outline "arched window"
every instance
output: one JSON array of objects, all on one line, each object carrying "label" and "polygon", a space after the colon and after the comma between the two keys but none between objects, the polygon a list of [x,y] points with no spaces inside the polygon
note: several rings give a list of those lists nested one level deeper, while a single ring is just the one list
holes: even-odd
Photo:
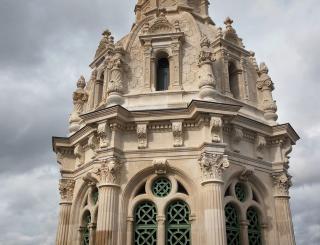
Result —
[{"label": "arched window", "polygon": [[156,245],[157,241],[157,222],[156,218],[157,216],[157,212],[156,208],[154,204],[150,202],[142,202],[136,207],[134,215],[134,244],[137,245]]},{"label": "arched window", "polygon": [[237,68],[234,63],[230,62],[228,67],[229,79],[229,83],[230,91],[232,94],[234,98],[239,99],[240,97],[240,90],[239,85],[238,72]]},{"label": "arched window", "polygon": [[83,216],[82,234],[82,239],[81,245],[89,245],[90,237],[90,233],[89,226],[91,222],[91,216],[89,211],[86,211]]},{"label": "arched window", "polygon": [[187,245],[191,244],[191,239],[190,228],[191,228],[189,220],[190,212],[188,205],[183,201],[179,200],[173,202],[168,206],[166,214],[166,237],[167,245],[176,245],[180,244]]},{"label": "arched window", "polygon": [[255,208],[249,208],[247,212],[247,219],[249,223],[248,230],[249,245],[260,245],[262,244],[261,239],[261,230],[259,217],[258,213]]},{"label": "arched window", "polygon": [[240,226],[238,213],[236,209],[233,205],[229,203],[229,204],[226,205],[225,210],[226,223],[227,243],[229,245],[240,245]]},{"label": "arched window", "polygon": [[[252,245],[262,245],[262,240],[261,238],[264,231],[261,228],[261,220],[263,221],[265,217],[263,213],[258,213],[257,210],[263,210],[263,200],[259,194],[257,189],[248,181],[242,181],[238,179],[234,179],[229,185],[226,189],[225,194],[225,203],[228,203],[225,207],[226,232],[228,245],[237,245],[241,244]],[[252,207],[250,208],[247,211],[247,207]]]},{"label": "arched window", "polygon": [[167,55],[166,56],[162,55],[157,61],[156,78],[156,91],[163,91],[168,90],[170,77],[169,70],[169,61]]}]

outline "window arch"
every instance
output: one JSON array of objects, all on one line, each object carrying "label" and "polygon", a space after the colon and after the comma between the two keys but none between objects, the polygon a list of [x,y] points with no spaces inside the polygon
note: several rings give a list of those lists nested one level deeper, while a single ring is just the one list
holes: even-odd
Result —
[{"label": "window arch", "polygon": [[128,234],[127,239],[130,239],[132,245],[143,245],[156,244],[157,240],[161,240],[167,245],[187,245],[191,244],[191,222],[192,216],[191,211],[194,204],[189,196],[189,187],[187,190],[185,181],[178,176],[163,174],[153,174],[144,179],[140,179],[140,183],[136,183],[136,187],[132,191],[131,199],[128,206],[127,229]]},{"label": "window arch", "polygon": [[157,241],[157,211],[155,205],[151,202],[146,201],[141,203],[136,207],[134,215],[134,244],[137,245],[156,245]]},{"label": "window arch", "polygon": [[167,209],[166,214],[166,237],[167,245],[178,245],[180,244],[187,245],[191,244],[191,235],[190,233],[191,227],[189,219],[190,215],[190,210],[186,202],[181,200],[177,200],[170,203]]},{"label": "window arch", "polygon": [[234,245],[240,245],[240,228],[239,215],[237,210],[232,203],[228,203],[225,207],[226,226],[227,240],[227,244]]},{"label": "window arch", "polygon": [[169,66],[169,62],[168,55],[164,53],[161,53],[158,57],[156,65],[156,91],[163,91],[168,90],[169,86],[170,77]]},{"label": "window arch", "polygon": [[232,62],[230,62],[228,66],[229,82],[230,91],[234,98],[239,99],[240,99],[240,89],[239,84],[238,71],[236,65]]},{"label": "window arch", "polygon": [[[256,210],[263,211],[263,201],[260,196],[256,188],[248,181],[234,179],[227,187],[225,193],[224,200],[225,198],[225,214],[226,228],[227,244],[230,245],[246,244],[251,245],[262,245],[262,238],[263,230],[261,229],[261,225],[260,214],[264,215]],[[252,207],[248,209],[248,207]]]},{"label": "window arch", "polygon": [[260,245],[262,244],[261,240],[261,231],[259,215],[256,209],[252,207],[247,210],[247,219],[249,223],[248,227],[248,231],[249,245]]}]

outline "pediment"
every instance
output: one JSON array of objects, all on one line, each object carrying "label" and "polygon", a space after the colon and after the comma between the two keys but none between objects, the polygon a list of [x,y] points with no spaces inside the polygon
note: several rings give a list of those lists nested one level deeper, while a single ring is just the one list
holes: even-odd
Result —
[{"label": "pediment", "polygon": [[164,14],[161,14],[153,23],[150,27],[148,31],[148,34],[156,34],[169,33],[174,32],[174,27],[168,20],[165,16]]}]

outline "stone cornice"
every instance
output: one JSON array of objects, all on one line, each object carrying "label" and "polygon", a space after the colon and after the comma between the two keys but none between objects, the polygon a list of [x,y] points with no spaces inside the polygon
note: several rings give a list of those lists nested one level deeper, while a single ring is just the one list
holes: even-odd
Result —
[{"label": "stone cornice", "polygon": [[249,57],[250,56],[250,52],[243,48],[229,41],[222,38],[218,38],[214,40],[212,44],[213,46],[213,48],[219,48],[220,51],[222,43],[223,47],[228,47],[232,48],[237,51],[243,54],[244,54]]}]

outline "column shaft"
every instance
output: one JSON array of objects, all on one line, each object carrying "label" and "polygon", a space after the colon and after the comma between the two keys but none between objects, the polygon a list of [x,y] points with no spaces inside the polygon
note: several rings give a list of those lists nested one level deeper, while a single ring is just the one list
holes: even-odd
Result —
[{"label": "column shaft", "polygon": [[284,245],[295,245],[294,231],[293,228],[292,218],[289,201],[289,197],[275,197],[276,215],[276,219],[278,232],[280,241],[279,240],[279,244]]},{"label": "column shaft", "polygon": [[68,238],[68,234],[70,217],[71,207],[71,203],[62,203],[60,206],[59,220],[58,231],[57,229],[56,245],[67,245]]},{"label": "column shaft", "polygon": [[222,188],[222,183],[218,182],[213,182],[204,184],[205,191],[204,202],[205,207],[204,212],[205,229],[206,243],[204,244],[211,245],[226,245],[226,237],[225,218],[223,201]]},{"label": "column shaft", "polygon": [[99,186],[99,207],[97,223],[96,240],[96,245],[116,245],[117,237],[117,229],[118,207],[118,187],[112,186]]}]

